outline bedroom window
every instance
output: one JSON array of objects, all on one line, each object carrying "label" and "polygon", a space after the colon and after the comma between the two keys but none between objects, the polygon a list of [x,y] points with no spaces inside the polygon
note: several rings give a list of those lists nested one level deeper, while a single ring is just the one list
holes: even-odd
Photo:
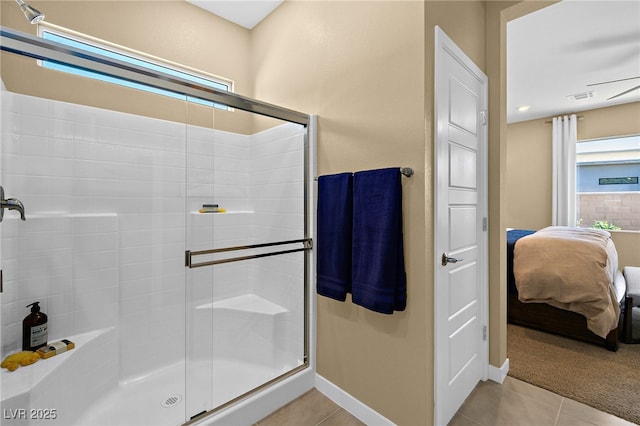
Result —
[{"label": "bedroom window", "polygon": [[640,135],[618,137],[584,141],[579,141],[577,145],[576,154],[577,177],[576,182],[576,207],[579,227],[595,227],[609,229],[640,230],[640,185],[638,177],[640,176]]},{"label": "bedroom window", "polygon": [[[201,85],[224,91],[232,91],[233,83],[229,80],[217,77],[156,58],[149,57],[139,52],[105,42],[101,42],[78,33],[65,31],[60,27],[49,25],[39,25],[38,32],[42,38],[102,55],[119,60],[154,71],[160,72],[192,81]],[[171,91],[155,88],[144,84],[136,83],[103,74],[49,61],[44,60],[39,63],[44,67],[133,88],[180,99],[184,99],[184,95]],[[188,101],[221,109],[230,110],[227,106],[192,97],[187,97]]]}]

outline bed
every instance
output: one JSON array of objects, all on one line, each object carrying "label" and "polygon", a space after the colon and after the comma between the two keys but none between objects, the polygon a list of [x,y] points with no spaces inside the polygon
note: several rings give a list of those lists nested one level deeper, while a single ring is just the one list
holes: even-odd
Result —
[{"label": "bed", "polygon": [[618,268],[617,252],[608,232],[581,228],[557,227],[548,227],[538,231],[518,229],[507,230],[507,320],[511,323],[600,345],[617,352],[619,341],[618,325],[625,292],[625,281]]}]

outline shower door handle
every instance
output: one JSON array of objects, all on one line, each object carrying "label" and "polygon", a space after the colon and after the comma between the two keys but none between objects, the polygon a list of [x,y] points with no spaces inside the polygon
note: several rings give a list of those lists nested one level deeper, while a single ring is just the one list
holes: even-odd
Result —
[{"label": "shower door handle", "polygon": [[[225,263],[254,259],[297,252],[308,251],[312,249],[313,243],[309,237],[305,239],[282,241],[249,245],[223,248],[206,250],[194,251],[189,250],[185,251],[185,267],[190,268],[196,268],[206,266],[210,266]],[[283,250],[279,250],[221,259],[205,261],[196,263],[192,261],[194,256],[210,255],[241,250],[255,249],[259,249],[276,246],[287,245],[292,245],[294,244],[302,244],[302,247],[296,248],[290,248]]]},{"label": "shower door handle", "polygon": [[4,189],[0,185],[0,222],[2,221],[4,214],[4,208],[11,210],[16,210],[20,213],[20,217],[24,222],[25,218],[24,207],[21,201],[13,198],[5,199]]}]

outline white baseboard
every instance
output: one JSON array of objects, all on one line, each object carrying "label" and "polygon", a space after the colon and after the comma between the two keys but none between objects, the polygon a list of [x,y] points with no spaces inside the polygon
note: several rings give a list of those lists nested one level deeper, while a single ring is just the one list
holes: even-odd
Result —
[{"label": "white baseboard", "polygon": [[315,380],[315,387],[323,394],[364,423],[368,425],[385,426],[396,426],[393,422],[383,416],[340,388],[316,373]]},{"label": "white baseboard", "polygon": [[500,368],[490,365],[489,364],[488,375],[488,379],[498,383],[502,384],[506,377],[508,373],[509,369],[509,360],[508,357]]}]

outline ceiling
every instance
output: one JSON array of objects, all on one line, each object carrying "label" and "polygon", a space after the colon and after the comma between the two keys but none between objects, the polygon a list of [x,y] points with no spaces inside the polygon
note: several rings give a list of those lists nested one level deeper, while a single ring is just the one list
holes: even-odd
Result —
[{"label": "ceiling", "polygon": [[[640,88],[611,100],[607,99],[624,91],[640,85],[640,78],[640,0],[626,1],[602,1],[566,0],[509,22],[507,28],[507,122],[516,122],[632,102],[640,101]],[[627,80],[592,86],[590,84],[623,79]],[[530,110],[520,112],[516,108],[529,104]],[[570,99],[569,95],[580,95],[585,98],[581,100]]]},{"label": "ceiling", "polygon": [[[564,0],[533,13],[509,22],[507,26],[507,119],[509,123],[587,110],[631,102],[640,101],[640,88],[613,99],[607,99],[640,84],[640,69],[640,0]],[[283,0],[186,0],[191,3],[250,30],[281,4]],[[519,106],[529,106],[528,111],[517,111]],[[591,86],[592,83],[615,82]]]},{"label": "ceiling", "polygon": [[250,30],[281,4],[283,0],[186,0],[190,3],[246,28]]}]

